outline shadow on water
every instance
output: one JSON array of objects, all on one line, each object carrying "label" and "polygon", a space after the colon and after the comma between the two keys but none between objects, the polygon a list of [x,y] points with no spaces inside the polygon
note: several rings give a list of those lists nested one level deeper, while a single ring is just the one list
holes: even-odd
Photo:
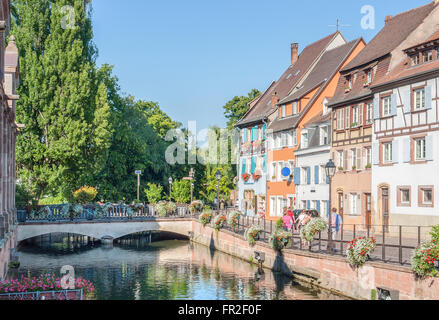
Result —
[{"label": "shadow on water", "polygon": [[[111,247],[105,247],[97,243],[79,242],[81,246],[71,246],[65,235],[58,238],[42,239],[28,243],[19,248],[21,267],[9,277],[34,276],[44,273],[54,273],[59,276],[61,267],[65,265],[73,265],[75,274],[93,282],[96,288],[94,299],[105,300],[227,300],[231,299],[246,300],[289,299],[291,300],[320,299],[319,293],[292,282],[292,278],[275,272],[260,270],[256,267],[241,260],[214,250],[214,240],[212,236],[210,246],[206,247],[184,240],[174,240],[172,234],[170,239],[157,234],[158,241],[150,243],[142,234],[121,238]],[[282,258],[278,257],[277,264],[282,265]]]}]

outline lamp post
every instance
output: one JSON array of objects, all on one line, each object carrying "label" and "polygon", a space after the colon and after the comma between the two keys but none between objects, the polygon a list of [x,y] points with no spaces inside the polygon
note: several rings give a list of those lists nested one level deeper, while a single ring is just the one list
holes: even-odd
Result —
[{"label": "lamp post", "polygon": [[194,181],[193,183],[195,176],[195,171],[192,167],[189,173],[189,177],[191,178],[191,204],[193,201],[193,195],[194,185]]},{"label": "lamp post", "polygon": [[329,217],[328,244],[328,251],[332,250],[333,249],[332,244],[333,246],[332,239],[332,188],[332,179],[335,174],[336,168],[335,164],[333,162],[331,158],[327,164],[326,163],[325,169],[329,184],[329,208],[328,206],[329,213]]},{"label": "lamp post", "polygon": [[220,205],[219,204],[219,184],[222,176],[220,170],[217,170],[216,174],[215,175],[215,176],[217,180],[217,213],[219,214]]},{"label": "lamp post", "polygon": [[169,201],[171,201],[171,194],[172,188],[173,178],[171,177],[170,176],[168,180],[170,188],[169,193]]}]

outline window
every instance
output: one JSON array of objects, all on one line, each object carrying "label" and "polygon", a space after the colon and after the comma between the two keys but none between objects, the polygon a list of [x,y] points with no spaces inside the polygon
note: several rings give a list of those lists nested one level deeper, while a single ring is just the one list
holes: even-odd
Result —
[{"label": "window", "polygon": [[293,102],[292,105],[292,114],[295,115],[296,115],[298,111],[297,108],[297,102]]},{"label": "window", "polygon": [[428,62],[433,60],[433,51],[431,50],[427,50],[422,53],[423,57],[423,63]]},{"label": "window", "polygon": [[421,88],[423,89],[414,90],[414,109],[415,111],[424,109],[425,107],[425,88]]},{"label": "window", "polygon": [[372,124],[373,120],[373,105],[372,103],[368,103],[366,106],[366,124],[368,125]]},{"label": "window", "polygon": [[410,207],[411,205],[411,187],[409,186],[404,186],[402,187],[398,187],[397,192],[398,192],[397,197],[397,206],[402,207]]},{"label": "window", "polygon": [[349,128],[351,123],[350,122],[350,107],[347,107],[345,110],[345,128]]},{"label": "window", "polygon": [[352,216],[353,215],[357,215],[358,213],[358,194],[355,193],[351,194],[350,201],[351,207],[350,207]]},{"label": "window", "polygon": [[421,139],[417,139],[413,142],[415,142],[415,161],[422,161],[426,159],[426,139],[424,138],[419,138]]},{"label": "window", "polygon": [[284,105],[283,104],[281,108],[281,113],[283,115],[281,115],[283,119],[286,115],[286,106]]},{"label": "window", "polygon": [[340,168],[343,168],[344,166],[344,152],[342,151],[338,151],[338,156],[339,162],[338,165],[339,163],[338,167]]},{"label": "window", "polygon": [[261,141],[263,140],[263,131],[262,127],[259,127],[258,130],[258,140]]},{"label": "window", "polygon": [[366,74],[366,83],[369,84],[372,82],[372,70],[369,69]]},{"label": "window", "polygon": [[275,148],[281,148],[281,136],[280,134],[276,134],[275,137]]},{"label": "window", "polygon": [[328,126],[325,126],[320,128],[320,145],[325,145],[329,144],[329,133]]},{"label": "window", "polygon": [[271,166],[271,177],[272,181],[275,181],[276,179],[276,163],[272,163]]},{"label": "window", "polygon": [[284,131],[281,135],[281,147],[283,148],[287,146],[287,135]]},{"label": "window", "polygon": [[387,97],[382,98],[382,115],[383,117],[390,116],[391,114],[391,96],[387,96]]},{"label": "window", "polygon": [[352,120],[351,127],[356,127],[360,125],[360,107],[358,106],[354,106],[352,109]]},{"label": "window", "polygon": [[419,189],[418,201],[420,207],[434,207],[434,191],[433,193],[434,187],[432,186],[420,186]]},{"label": "window", "polygon": [[348,90],[352,89],[352,77],[347,77],[347,89],[350,89]]},{"label": "window", "polygon": [[297,129],[293,130],[293,146],[296,146],[297,144],[297,130],[295,130]]},{"label": "window", "polygon": [[392,143],[384,143],[383,146],[383,161],[385,164],[392,163],[393,159],[393,147]]},{"label": "window", "polygon": [[301,147],[303,148],[303,149],[308,147],[308,134],[307,132],[303,132],[302,135]]},{"label": "window", "polygon": [[270,215],[271,217],[275,217],[276,207],[276,198],[274,197],[270,197]]},{"label": "window", "polygon": [[291,131],[287,133],[288,141],[288,146],[292,147],[293,145],[293,131]]},{"label": "window", "polygon": [[344,129],[344,109],[341,109],[337,110],[337,129],[340,130]]},{"label": "window", "polygon": [[351,149],[352,156],[351,160],[352,158],[351,167],[352,165],[352,170],[359,169],[358,167],[357,169],[357,153],[356,149]]},{"label": "window", "polygon": [[283,178],[282,176],[283,162],[278,162],[277,169],[277,179],[280,180]]},{"label": "window", "polygon": [[321,166],[320,167],[320,172],[319,176],[320,180],[320,184],[326,184],[327,182],[326,177],[327,179],[326,174],[325,166],[323,165]]},{"label": "window", "polygon": [[411,57],[412,61],[412,65],[418,65],[419,63],[419,55],[417,54],[415,55],[414,55]]},{"label": "window", "polygon": [[366,148],[366,167],[370,167],[372,164],[372,152],[371,148]]}]

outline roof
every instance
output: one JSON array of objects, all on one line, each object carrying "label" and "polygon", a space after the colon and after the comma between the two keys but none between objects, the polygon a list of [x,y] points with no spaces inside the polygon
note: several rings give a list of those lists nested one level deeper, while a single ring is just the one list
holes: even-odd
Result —
[{"label": "roof", "polygon": [[348,43],[325,52],[322,57],[304,82],[301,88],[291,94],[279,102],[282,104],[301,99],[305,95],[319,86],[330,81],[339,70],[342,65],[358,44],[363,39],[357,39]]},{"label": "roof", "polygon": [[318,126],[318,125],[329,122],[331,119],[331,113],[329,112],[327,112],[324,116],[323,111],[317,115],[309,120],[304,126],[306,128]]},{"label": "roof", "polygon": [[397,15],[387,22],[385,26],[355,58],[342,70],[345,71],[357,68],[372,61],[379,59],[391,53],[401,42],[405,40],[416,27],[427,17],[437,4],[434,2],[425,5]]},{"label": "roof", "polygon": [[265,119],[274,109],[271,102],[273,94],[276,94],[279,100],[285,98],[298,83],[317,59],[340,32],[336,32],[305,47],[299,56],[297,62],[294,64],[289,66],[277,82],[276,82],[266,90],[261,98],[256,104],[235,126],[239,127],[243,127],[252,123]]}]

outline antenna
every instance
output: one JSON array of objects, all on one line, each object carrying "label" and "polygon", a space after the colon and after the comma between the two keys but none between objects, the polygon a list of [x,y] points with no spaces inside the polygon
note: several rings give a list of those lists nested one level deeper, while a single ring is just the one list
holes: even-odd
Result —
[{"label": "antenna", "polygon": [[336,23],[336,25],[327,25],[330,27],[336,27],[337,29],[337,31],[339,31],[341,27],[351,27],[352,25],[347,24],[349,25],[340,24],[340,19],[337,18]]}]

